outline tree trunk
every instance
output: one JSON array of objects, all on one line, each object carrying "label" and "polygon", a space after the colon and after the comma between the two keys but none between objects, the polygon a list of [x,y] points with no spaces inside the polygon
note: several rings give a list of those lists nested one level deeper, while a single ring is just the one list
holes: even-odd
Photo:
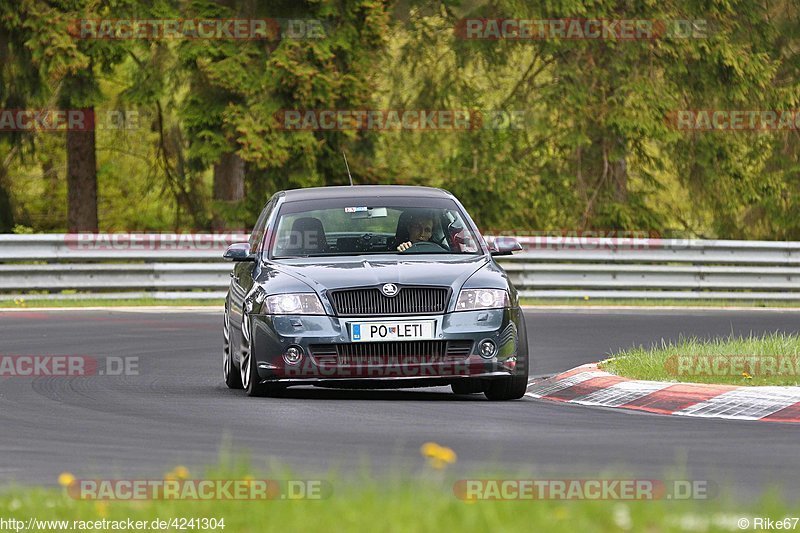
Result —
[{"label": "tree trunk", "polygon": [[[95,131],[93,127],[85,131],[68,129],[66,133],[68,205],[68,227],[70,232],[98,232],[97,191],[97,175],[95,149]],[[95,109],[91,108],[91,114]]]},{"label": "tree trunk", "polygon": [[[215,205],[220,207],[224,211],[223,205],[242,201],[244,197],[244,187],[245,165],[244,160],[235,153],[227,153],[222,155],[219,162],[214,165],[213,186],[213,197]],[[227,217],[222,216],[219,209],[215,209],[214,216],[212,223],[215,230],[225,229]]]}]

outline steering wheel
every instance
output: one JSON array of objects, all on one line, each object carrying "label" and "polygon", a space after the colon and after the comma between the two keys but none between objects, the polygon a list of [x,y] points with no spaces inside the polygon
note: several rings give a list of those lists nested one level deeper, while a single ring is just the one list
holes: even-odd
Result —
[{"label": "steering wheel", "polygon": [[412,243],[411,247],[407,248],[407,249],[399,253],[406,253],[410,251],[414,251],[419,253],[423,253],[427,251],[436,252],[443,251],[447,251],[445,248],[433,242],[427,241],[419,241],[421,242]]}]

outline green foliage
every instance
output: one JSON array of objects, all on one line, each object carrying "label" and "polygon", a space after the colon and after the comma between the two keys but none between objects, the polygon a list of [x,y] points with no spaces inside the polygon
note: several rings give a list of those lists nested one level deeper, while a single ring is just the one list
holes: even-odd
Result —
[{"label": "green foliage", "polygon": [[[399,31],[403,37],[389,52],[386,67],[395,71],[386,84],[390,103],[525,111],[525,130],[476,131],[435,140],[437,168],[446,185],[461,197],[484,228],[521,229],[617,229],[675,231],[696,235],[740,238],[789,238],[798,235],[786,216],[787,195],[796,193],[796,170],[786,172],[786,165],[765,178],[768,161],[777,156],[778,133],[686,133],[673,130],[664,118],[677,109],[793,109],[797,100],[796,58],[785,46],[797,37],[797,8],[787,4],[773,9],[743,1],[718,4],[688,2],[625,4],[612,0],[600,0],[588,7],[584,2],[566,1],[540,6],[510,1],[481,4],[473,10],[443,7],[440,11],[412,9]],[[459,18],[580,18],[656,20],[697,19],[712,21],[707,39],[669,37],[639,41],[579,40],[504,41],[459,39],[452,30]],[[389,167],[396,168],[395,141],[389,141],[384,152]],[[398,151],[419,150],[421,143],[409,138]],[[792,57],[792,74],[779,74],[788,67],[785,56]],[[399,170],[416,174],[414,167]],[[431,164],[424,156],[419,165]],[[776,27],[774,16],[784,21]]]},{"label": "green foliage", "polygon": [[[672,127],[664,117],[681,109],[791,110],[800,108],[800,59],[795,52],[800,31],[800,10],[791,0],[704,2],[695,0],[631,3],[614,0],[562,0],[540,4],[511,0],[387,4],[379,0],[270,1],[157,0],[143,4],[132,0],[27,0],[0,5],[0,100],[2,108],[95,107],[100,115],[115,110],[135,111],[140,118],[137,129],[98,132],[97,148],[101,228],[203,229],[219,218],[231,226],[249,226],[269,195],[278,189],[348,183],[340,152],[346,149],[356,183],[422,184],[447,188],[458,196],[485,230],[624,229],[720,238],[800,239],[800,139],[796,130],[780,132],[683,132]],[[20,223],[45,231],[65,229],[64,136],[57,133],[4,133],[0,140],[0,232]],[[78,18],[230,18],[315,19],[324,22],[324,38],[125,40],[77,39],[68,31]],[[464,18],[706,20],[708,31],[703,38],[665,37],[647,40],[465,40],[453,29]],[[275,112],[287,109],[393,109],[468,110],[483,116],[483,126],[463,131],[284,131],[276,125]],[[212,169],[225,154],[237,154],[246,164],[246,195],[243,203],[221,201],[212,194]]]}]

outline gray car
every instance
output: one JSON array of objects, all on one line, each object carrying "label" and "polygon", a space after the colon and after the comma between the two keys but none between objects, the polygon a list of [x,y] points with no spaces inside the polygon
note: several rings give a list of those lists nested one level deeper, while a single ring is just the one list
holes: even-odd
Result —
[{"label": "gray car", "polygon": [[276,395],[290,385],[360,388],[396,388],[449,385],[456,394],[484,393],[491,401],[522,398],[526,390],[529,364],[527,335],[516,289],[493,257],[522,249],[514,239],[503,239],[489,247],[459,201],[445,190],[423,187],[401,186],[348,186],[279,191],[266,204],[247,243],[231,245],[223,257],[235,261],[225,305],[224,324],[224,378],[228,388],[245,389],[250,396]]}]

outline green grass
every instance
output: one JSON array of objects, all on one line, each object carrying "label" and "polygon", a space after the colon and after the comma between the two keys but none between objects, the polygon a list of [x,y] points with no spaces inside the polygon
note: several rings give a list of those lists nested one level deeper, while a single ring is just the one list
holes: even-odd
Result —
[{"label": "green grass", "polygon": [[629,378],[645,380],[726,384],[741,386],[746,385],[770,385],[793,386],[800,385],[800,335],[794,334],[774,333],[761,336],[717,338],[711,341],[705,341],[695,338],[681,338],[675,343],[670,342],[649,348],[639,347],[614,354],[612,359],[605,361],[600,365],[603,370]]},{"label": "green grass", "polygon": [[[419,472],[390,480],[373,478],[361,474],[361,480],[340,481],[327,477],[332,493],[324,500],[218,501],[166,501],[106,502],[82,501],[70,498],[63,489],[9,487],[0,491],[0,518],[26,521],[32,517],[41,520],[140,520],[150,522],[155,519],[191,518],[224,519],[225,533],[273,531],[432,531],[549,531],[559,532],[676,531],[736,531],[739,518],[758,516],[776,519],[800,515],[800,509],[790,507],[774,493],[757,500],[749,500],[744,504],[719,496],[704,500],[652,500],[648,501],[574,500],[465,501],[454,496],[453,485],[458,479],[442,471],[424,467]],[[206,479],[242,479],[242,473],[209,472]],[[479,475],[475,479],[532,479],[528,476]],[[272,476],[265,479],[289,479],[284,472],[280,477]],[[573,479],[588,479],[585,475]]]},{"label": "green grass", "polygon": [[205,306],[222,308],[225,300],[207,299],[189,299],[167,300],[148,298],[106,300],[108,299],[84,299],[54,298],[56,299],[12,300],[6,300],[0,299],[0,308],[45,308],[98,307],[145,306]]},{"label": "green grass", "polygon": [[535,306],[584,306],[588,307],[597,306],[644,306],[665,307],[669,306],[682,307],[735,307],[766,308],[770,307],[787,308],[800,308],[800,301],[772,300],[726,300],[706,299],[690,300],[645,298],[637,299],[613,299],[601,298],[568,298],[549,299],[541,298],[520,298],[522,305]]}]

